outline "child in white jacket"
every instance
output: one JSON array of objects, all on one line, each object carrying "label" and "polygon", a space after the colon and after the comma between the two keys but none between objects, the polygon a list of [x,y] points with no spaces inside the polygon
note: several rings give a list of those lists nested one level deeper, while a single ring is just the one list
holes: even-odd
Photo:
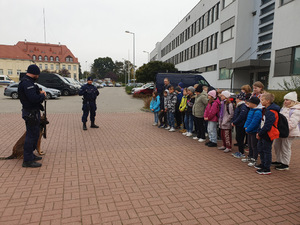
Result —
[{"label": "child in white jacket", "polygon": [[280,170],[288,170],[289,168],[290,161],[291,157],[291,148],[292,142],[296,137],[300,137],[300,104],[297,100],[297,93],[295,92],[290,92],[284,96],[284,105],[282,109],[281,108],[281,113],[287,118],[289,125],[289,134],[288,138],[281,138],[275,139],[274,144],[274,148],[276,156],[276,162],[272,162],[272,165],[275,165],[275,169]]}]

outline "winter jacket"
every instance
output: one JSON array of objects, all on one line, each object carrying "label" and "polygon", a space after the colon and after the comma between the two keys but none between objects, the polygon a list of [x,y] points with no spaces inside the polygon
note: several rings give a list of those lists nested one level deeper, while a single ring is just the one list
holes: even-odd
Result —
[{"label": "winter jacket", "polygon": [[167,98],[167,107],[169,112],[175,113],[175,107],[177,100],[177,95],[174,91],[173,93],[169,94]]},{"label": "winter jacket", "polygon": [[290,108],[284,107],[281,109],[281,113],[287,118],[289,125],[289,137],[299,137],[300,135],[300,126],[299,128],[300,122],[300,103],[298,103]]},{"label": "winter jacket", "polygon": [[[261,124],[261,128],[258,129],[258,135],[262,138],[266,140],[271,140],[271,141],[277,138],[279,138],[279,132],[277,128],[276,128],[278,123],[278,112],[280,111],[280,107],[274,103],[273,103],[268,107],[263,109]],[[277,112],[277,113],[271,112],[273,111]]]},{"label": "winter jacket", "polygon": [[187,99],[187,108],[186,113],[190,115],[192,114],[192,110],[195,100],[195,96],[194,95],[192,96],[188,96]]},{"label": "winter jacket", "polygon": [[222,103],[220,107],[224,107],[223,110],[223,117],[219,117],[219,125],[220,129],[231,129],[231,121],[233,117],[234,113],[233,103],[226,104],[225,101],[223,105]]},{"label": "winter jacket", "polygon": [[160,110],[160,96],[158,96],[154,99],[152,99],[152,101],[150,103],[150,110],[152,111],[153,108],[154,111],[153,112],[159,112]]},{"label": "winter jacket", "polygon": [[218,97],[214,102],[210,104],[209,102],[208,105],[206,107],[204,114],[204,118],[208,118],[208,121],[217,122],[218,122],[218,118],[220,105],[220,101]]},{"label": "winter jacket", "polygon": [[180,104],[183,96],[183,93],[181,92],[177,94],[177,103]]},{"label": "winter jacket", "polygon": [[186,111],[187,105],[187,96],[183,96],[179,106],[179,111],[182,112]]},{"label": "winter jacket", "polygon": [[236,126],[240,127],[244,127],[245,123],[247,119],[247,114],[248,116],[249,109],[246,105],[245,102],[241,101],[243,102],[238,103],[236,108],[234,112],[234,117],[233,115],[232,123]]},{"label": "winter jacket", "polygon": [[257,133],[258,129],[260,126],[261,121],[262,117],[262,106],[259,106],[259,105],[255,108],[251,108],[249,112],[248,113],[246,123],[245,122],[244,128],[246,128],[246,132],[249,133]]},{"label": "winter jacket", "polygon": [[205,109],[208,103],[208,96],[206,91],[201,91],[203,92],[196,96],[194,106],[193,104],[192,112],[195,117],[199,118],[203,118],[204,116]]}]

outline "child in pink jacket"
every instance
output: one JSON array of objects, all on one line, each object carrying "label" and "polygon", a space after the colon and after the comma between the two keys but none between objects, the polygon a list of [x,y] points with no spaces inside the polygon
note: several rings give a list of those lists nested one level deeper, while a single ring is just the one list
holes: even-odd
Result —
[{"label": "child in pink jacket", "polygon": [[217,96],[217,92],[214,90],[212,90],[208,92],[208,96],[209,100],[208,104],[206,107],[204,114],[204,120],[208,121],[208,125],[207,130],[208,130],[209,142],[208,142],[205,144],[209,147],[217,147],[217,126],[219,110],[220,105],[220,101],[218,97]]}]

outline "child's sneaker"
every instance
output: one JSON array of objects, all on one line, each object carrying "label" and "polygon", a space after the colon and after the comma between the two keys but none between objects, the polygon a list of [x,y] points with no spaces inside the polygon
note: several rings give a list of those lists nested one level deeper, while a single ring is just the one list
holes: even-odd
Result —
[{"label": "child's sneaker", "polygon": [[186,132],[182,133],[182,135],[186,136],[188,133],[189,132]]},{"label": "child's sneaker", "polygon": [[270,175],[271,173],[270,169],[268,169],[262,168],[264,169],[260,169],[256,170],[256,174],[257,173],[261,175]]},{"label": "child's sneaker", "polygon": [[248,157],[241,159],[241,161],[246,163],[250,161],[250,158]]},{"label": "child's sneaker", "polygon": [[168,126],[164,129],[168,130],[172,127]]},{"label": "child's sneaker", "polygon": [[196,136],[192,138],[195,140],[198,140],[198,137]]},{"label": "child's sneaker", "polygon": [[231,149],[227,148],[224,150],[224,153],[227,153],[233,151]]},{"label": "child's sneaker", "polygon": [[151,124],[154,126],[155,126],[159,125],[156,123]]},{"label": "child's sneaker", "polygon": [[245,155],[239,152],[237,152],[233,154],[233,157],[237,158],[241,159],[239,158],[244,158],[245,156]]},{"label": "child's sneaker", "polygon": [[176,131],[173,127],[168,131],[171,132],[175,132]]},{"label": "child's sneaker", "polygon": [[271,165],[276,166],[280,166],[282,163],[275,161],[276,162],[271,162]]},{"label": "child's sneaker", "polygon": [[197,141],[201,142],[205,142],[206,140],[201,138]]},{"label": "child's sneaker", "polygon": [[277,170],[283,171],[281,170],[289,170],[289,166],[284,164],[282,164],[277,166],[274,168]]},{"label": "child's sneaker", "polygon": [[218,150],[225,150],[227,148],[223,146],[220,147],[218,147]]},{"label": "child's sneaker", "polygon": [[256,163],[254,166],[254,168],[259,169],[263,169],[263,165],[261,164],[257,165]]},{"label": "child's sneaker", "polygon": [[249,160],[248,166],[251,167],[256,165],[256,160],[252,158]]},{"label": "child's sneaker", "polygon": [[191,137],[192,135],[191,131],[190,133],[189,131],[186,135],[187,137]]}]

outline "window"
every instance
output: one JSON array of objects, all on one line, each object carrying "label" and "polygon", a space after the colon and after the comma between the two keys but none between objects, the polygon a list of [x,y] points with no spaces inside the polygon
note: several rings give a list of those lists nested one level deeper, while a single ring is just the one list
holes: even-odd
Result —
[{"label": "window", "polygon": [[221,43],[222,43],[233,38],[233,27],[230,28],[226,30],[221,33]]},{"label": "window", "polygon": [[17,70],[17,75],[20,75],[21,71],[22,70]]},{"label": "window", "polygon": [[8,69],[8,75],[12,75],[13,74],[12,69]]},{"label": "window", "polygon": [[273,20],[274,18],[274,13],[273,13],[269,15],[265,17],[264,16],[261,20],[260,18],[260,24],[263,24]]},{"label": "window", "polygon": [[36,56],[34,54],[32,57],[33,61],[37,60],[36,59]]},{"label": "window", "polygon": [[220,69],[219,79],[222,80],[227,79],[231,79],[231,74],[232,76],[233,69],[223,68]]},{"label": "window", "polygon": [[274,10],[275,6],[275,3],[272,4],[262,9],[261,10],[261,15],[263,15],[273,10]]},{"label": "window", "polygon": [[259,42],[267,41],[272,39],[272,33],[264,35],[260,37],[259,38]]},{"label": "window", "polygon": [[47,71],[48,67],[48,64],[45,64],[45,68]]},{"label": "window", "polygon": [[54,65],[52,63],[50,66],[51,70],[54,70]]},{"label": "window", "polygon": [[50,61],[53,62],[54,60],[53,56],[50,56]]},{"label": "window", "polygon": [[75,65],[73,65],[73,70],[76,71],[77,70],[77,66]]},{"label": "window", "polygon": [[270,59],[271,55],[271,54],[269,51],[268,53],[264,53],[257,56],[258,59]]},{"label": "window", "polygon": [[59,64],[56,64],[56,69],[58,72],[59,68]]},{"label": "window", "polygon": [[42,64],[39,64],[39,68],[42,69]]},{"label": "window", "polygon": [[263,5],[273,0],[261,0],[261,5]]},{"label": "window", "polygon": [[215,47],[214,45],[215,48],[213,49],[217,49],[218,45],[218,33],[215,33],[215,41],[214,39],[215,43]]},{"label": "window", "polygon": [[3,75],[3,69],[0,69],[0,75]]},{"label": "window", "polygon": [[266,26],[262,27],[259,29],[260,33],[263,33],[269,31],[273,29],[273,23],[270,24]]},{"label": "window", "polygon": [[217,21],[219,18],[219,4],[220,4],[219,2],[216,6],[216,11],[215,9],[216,14],[215,17]]},{"label": "window", "polygon": [[223,10],[225,8],[233,2],[235,0],[223,0]]},{"label": "window", "polygon": [[300,47],[296,47],[294,50],[293,65],[293,69],[292,74],[295,75],[299,75],[300,73]]},{"label": "window", "polygon": [[76,79],[77,74],[75,73],[73,74],[75,79]]},{"label": "window", "polygon": [[262,45],[258,46],[258,51],[263,51],[264,50],[271,49],[271,43],[269,43]]},{"label": "window", "polygon": [[68,69],[70,72],[71,68],[71,65],[68,65]]},{"label": "window", "polygon": [[288,3],[294,0],[280,0],[280,5],[283,5]]},{"label": "window", "polygon": [[44,57],[45,61],[48,61],[48,57],[46,56]]},{"label": "window", "polygon": [[40,54],[38,57],[39,62],[40,61],[42,61],[42,56]]},{"label": "window", "polygon": [[57,55],[56,60],[58,63],[59,61],[59,57]]},{"label": "window", "polygon": [[63,65],[62,68],[65,69],[66,69],[66,65]]}]

